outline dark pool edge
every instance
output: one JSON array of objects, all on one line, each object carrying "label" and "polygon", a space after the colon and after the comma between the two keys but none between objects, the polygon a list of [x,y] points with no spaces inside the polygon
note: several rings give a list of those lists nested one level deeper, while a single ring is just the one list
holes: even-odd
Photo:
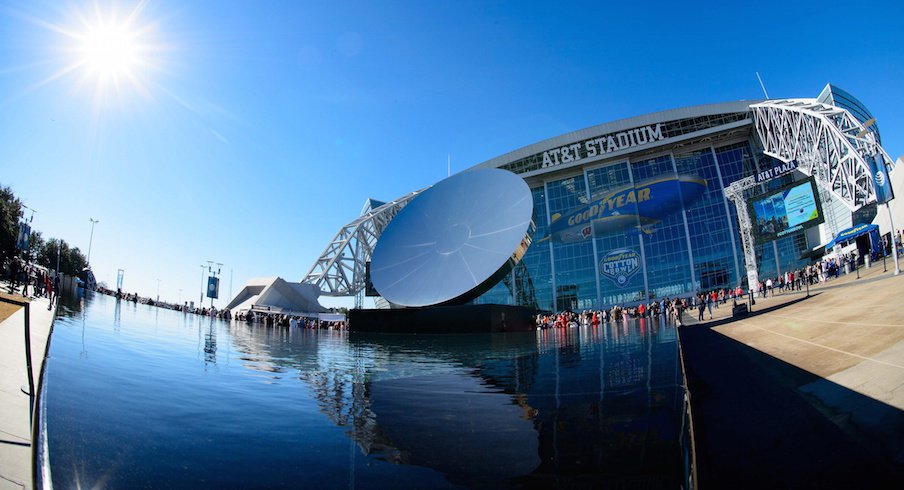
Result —
[{"label": "dark pool edge", "polygon": [[697,459],[694,422],[692,406],[691,393],[688,386],[688,377],[685,362],[685,358],[682,345],[681,334],[682,327],[676,327],[676,333],[680,366],[682,377],[682,386],[684,393],[683,401],[684,405],[681,438],[679,444],[683,449],[682,453],[685,458],[684,465],[683,488],[690,490],[696,488],[698,480],[697,475]]},{"label": "dark pool edge", "polygon": [[54,304],[53,312],[50,318],[50,324],[37,382],[36,393],[32,416],[32,480],[33,488],[40,489],[53,489],[49,457],[46,424],[46,408],[44,402],[46,394],[45,376],[53,333],[55,320],[57,316],[59,307],[59,299]]}]

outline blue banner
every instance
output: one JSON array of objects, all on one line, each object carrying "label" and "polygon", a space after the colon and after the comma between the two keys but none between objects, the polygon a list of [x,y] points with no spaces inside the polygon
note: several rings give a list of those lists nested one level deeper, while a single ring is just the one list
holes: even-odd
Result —
[{"label": "blue banner", "polygon": [[208,277],[207,298],[217,299],[218,297],[219,278],[215,277]]},{"label": "blue banner", "polygon": [[866,160],[869,164],[871,176],[873,180],[876,195],[877,199],[877,203],[882,204],[892,200],[894,196],[889,176],[886,170],[881,153],[871,157],[867,157]]},{"label": "blue banner", "polygon": [[31,230],[30,226],[26,221],[21,221],[19,224],[18,236],[17,241],[17,249],[24,250],[28,248],[28,246]]}]

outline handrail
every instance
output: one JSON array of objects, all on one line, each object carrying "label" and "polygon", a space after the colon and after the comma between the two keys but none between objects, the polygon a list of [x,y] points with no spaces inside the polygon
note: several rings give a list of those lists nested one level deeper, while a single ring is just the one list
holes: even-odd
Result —
[{"label": "handrail", "polygon": [[[43,430],[44,420],[41,410],[41,401],[43,397],[43,382],[53,325],[52,321],[45,348],[36,390],[32,365],[30,317],[30,302],[20,301],[0,297],[0,302],[21,306],[24,310],[24,338],[28,384],[29,406],[29,416],[31,435],[32,456],[31,461],[33,488],[52,488],[52,483],[49,479],[49,467],[46,476],[43,470],[43,454],[46,450],[46,442],[43,438],[47,433]],[[56,317],[56,306],[53,313]],[[40,472],[38,467],[42,467]]]},{"label": "handrail", "polygon": [[35,394],[34,378],[32,368],[30,337],[30,303],[28,302],[14,300],[0,297],[0,301],[22,307],[24,308],[24,323],[25,345],[26,362],[28,378],[29,388],[28,394],[30,398],[30,409],[32,409],[34,404],[34,392]]},{"label": "handrail", "polygon": [[37,392],[34,399],[32,418],[32,475],[33,487],[37,489],[52,489],[53,487],[50,471],[47,459],[47,450],[46,415],[43,409],[43,401],[45,394],[45,387],[44,380],[54,324],[59,304],[58,297],[53,297],[57,300],[53,306],[53,313],[38,378]]}]

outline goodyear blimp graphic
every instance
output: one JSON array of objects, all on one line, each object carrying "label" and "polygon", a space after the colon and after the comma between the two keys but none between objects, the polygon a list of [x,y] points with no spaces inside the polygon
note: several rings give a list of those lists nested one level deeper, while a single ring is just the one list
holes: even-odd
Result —
[{"label": "goodyear blimp graphic", "polygon": [[654,178],[616,189],[598,198],[594,199],[588,204],[562,215],[557,214],[552,216],[549,236],[553,241],[565,243],[577,242],[591,237],[634,230],[651,233],[658,222],[685,207],[689,206],[701,197],[708,185],[705,179],[690,174],[666,177]]}]

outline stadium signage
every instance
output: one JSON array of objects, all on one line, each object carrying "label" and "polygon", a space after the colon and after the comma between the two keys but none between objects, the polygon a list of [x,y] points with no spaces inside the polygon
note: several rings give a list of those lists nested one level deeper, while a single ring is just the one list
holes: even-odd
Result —
[{"label": "stadium signage", "polygon": [[796,169],[798,167],[797,160],[786,163],[782,163],[771,168],[762,171],[756,174],[756,182],[759,183],[767,181]]},{"label": "stadium signage", "polygon": [[576,162],[586,158],[592,158],[604,154],[644,145],[665,139],[662,132],[661,122],[654,126],[650,125],[588,139],[580,142],[551,149],[543,152],[543,161],[542,168],[568,163]]},{"label": "stadium signage", "polygon": [[640,256],[636,251],[629,249],[620,249],[609,252],[601,261],[600,266],[600,270],[602,274],[612,280],[618,287],[622,287],[626,286],[631,277],[640,269]]}]

